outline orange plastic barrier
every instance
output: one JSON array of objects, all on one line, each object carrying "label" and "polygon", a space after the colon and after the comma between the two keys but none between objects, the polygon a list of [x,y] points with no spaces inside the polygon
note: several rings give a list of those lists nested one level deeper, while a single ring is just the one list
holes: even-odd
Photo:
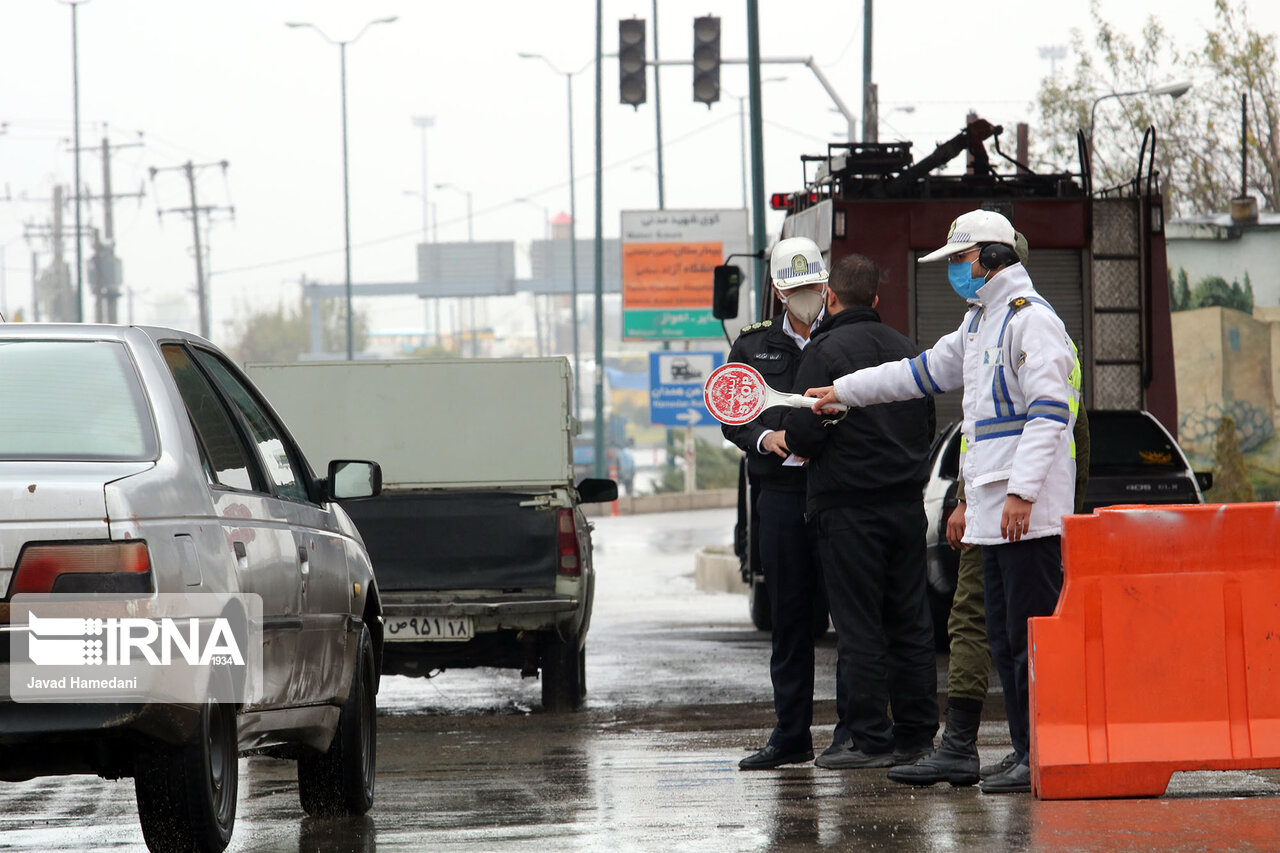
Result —
[{"label": "orange plastic barrier", "polygon": [[1253,504],[1110,508],[1064,519],[1064,588],[1054,615],[1029,621],[1032,790],[1043,799],[1160,796],[1174,771],[1280,768],[1280,504]]}]

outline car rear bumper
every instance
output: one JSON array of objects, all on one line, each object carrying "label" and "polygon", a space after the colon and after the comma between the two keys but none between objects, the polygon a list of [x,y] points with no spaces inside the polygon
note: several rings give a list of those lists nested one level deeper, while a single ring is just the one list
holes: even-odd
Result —
[{"label": "car rear bumper", "polygon": [[[195,736],[199,723],[199,709],[193,706],[134,703],[19,703],[0,697],[0,780],[14,781],[49,775],[93,773],[111,778],[131,775],[134,758],[142,746],[156,741],[173,744],[185,743]],[[8,667],[3,665],[4,691],[8,692]]]}]

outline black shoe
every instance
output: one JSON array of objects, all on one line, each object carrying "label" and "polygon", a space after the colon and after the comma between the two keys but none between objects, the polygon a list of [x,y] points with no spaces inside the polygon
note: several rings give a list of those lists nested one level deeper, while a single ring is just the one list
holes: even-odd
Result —
[{"label": "black shoe", "polygon": [[930,755],[933,751],[933,746],[931,742],[930,743],[912,747],[907,747],[900,749],[896,749],[893,753],[893,766],[906,765],[910,765]]},{"label": "black shoe", "polygon": [[825,769],[849,769],[886,768],[894,765],[894,754],[890,752],[868,754],[854,748],[847,748],[839,751],[826,751],[815,760],[815,765]]},{"label": "black shoe", "polygon": [[835,741],[820,754],[826,756],[853,751],[855,748],[851,737],[839,741]]},{"label": "black shoe", "polygon": [[913,763],[893,767],[888,774],[888,778],[898,783],[925,786],[945,781],[956,787],[973,785],[979,781],[979,758],[976,746],[976,738],[980,723],[980,712],[964,710],[949,705],[947,712],[947,723],[938,747],[929,755]]},{"label": "black shoe", "polygon": [[982,781],[979,789],[985,794],[1022,793],[1031,793],[1031,775],[1029,766],[1024,764],[1016,764],[1003,773],[992,776]]},{"label": "black shoe", "polygon": [[979,773],[979,777],[984,780],[991,777],[1005,772],[1018,763],[1018,755],[1015,750],[994,763],[981,766]]},{"label": "black shoe", "polygon": [[814,759],[812,748],[799,751],[784,751],[770,744],[757,752],[741,760],[738,765],[741,770],[759,770],[772,769],[783,765],[805,763]]}]

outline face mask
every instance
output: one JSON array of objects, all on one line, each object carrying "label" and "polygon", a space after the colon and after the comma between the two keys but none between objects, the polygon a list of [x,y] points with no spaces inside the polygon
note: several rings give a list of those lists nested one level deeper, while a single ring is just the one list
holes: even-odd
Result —
[{"label": "face mask", "polygon": [[968,299],[976,298],[977,290],[986,283],[984,278],[975,278],[971,276],[972,263],[949,263],[948,268],[948,279],[955,292],[963,298]]},{"label": "face mask", "polygon": [[789,313],[806,326],[811,326],[823,309],[825,300],[825,291],[804,290],[792,293],[781,298]]}]

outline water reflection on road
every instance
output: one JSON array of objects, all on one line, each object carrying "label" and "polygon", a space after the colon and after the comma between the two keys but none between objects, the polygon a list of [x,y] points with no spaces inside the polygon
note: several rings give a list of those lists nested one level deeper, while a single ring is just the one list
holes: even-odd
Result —
[{"label": "water reflection on road", "polygon": [[[347,853],[382,851],[708,851],[902,850],[947,853],[957,851],[1280,850],[1280,774],[1271,771],[1181,774],[1161,800],[1039,802],[1028,796],[984,796],[973,788],[908,789],[886,781],[883,771],[823,771],[811,765],[764,773],[740,773],[735,763],[766,736],[773,718],[767,677],[768,637],[749,628],[744,596],[694,589],[692,547],[729,542],[733,511],[711,510],[658,516],[609,517],[597,520],[597,603],[588,645],[589,706],[581,714],[551,715],[540,712],[538,681],[501,670],[450,671],[435,679],[386,678],[382,683],[377,801],[369,816],[352,820],[318,820],[302,816],[292,762],[258,757],[241,761],[239,816],[230,850]],[[130,782],[68,776],[0,785],[0,851],[143,851]],[[833,648],[829,637],[821,646],[814,742],[824,747],[833,715]],[[1009,749],[1001,720],[984,723],[980,744],[984,759],[993,761]]]}]

